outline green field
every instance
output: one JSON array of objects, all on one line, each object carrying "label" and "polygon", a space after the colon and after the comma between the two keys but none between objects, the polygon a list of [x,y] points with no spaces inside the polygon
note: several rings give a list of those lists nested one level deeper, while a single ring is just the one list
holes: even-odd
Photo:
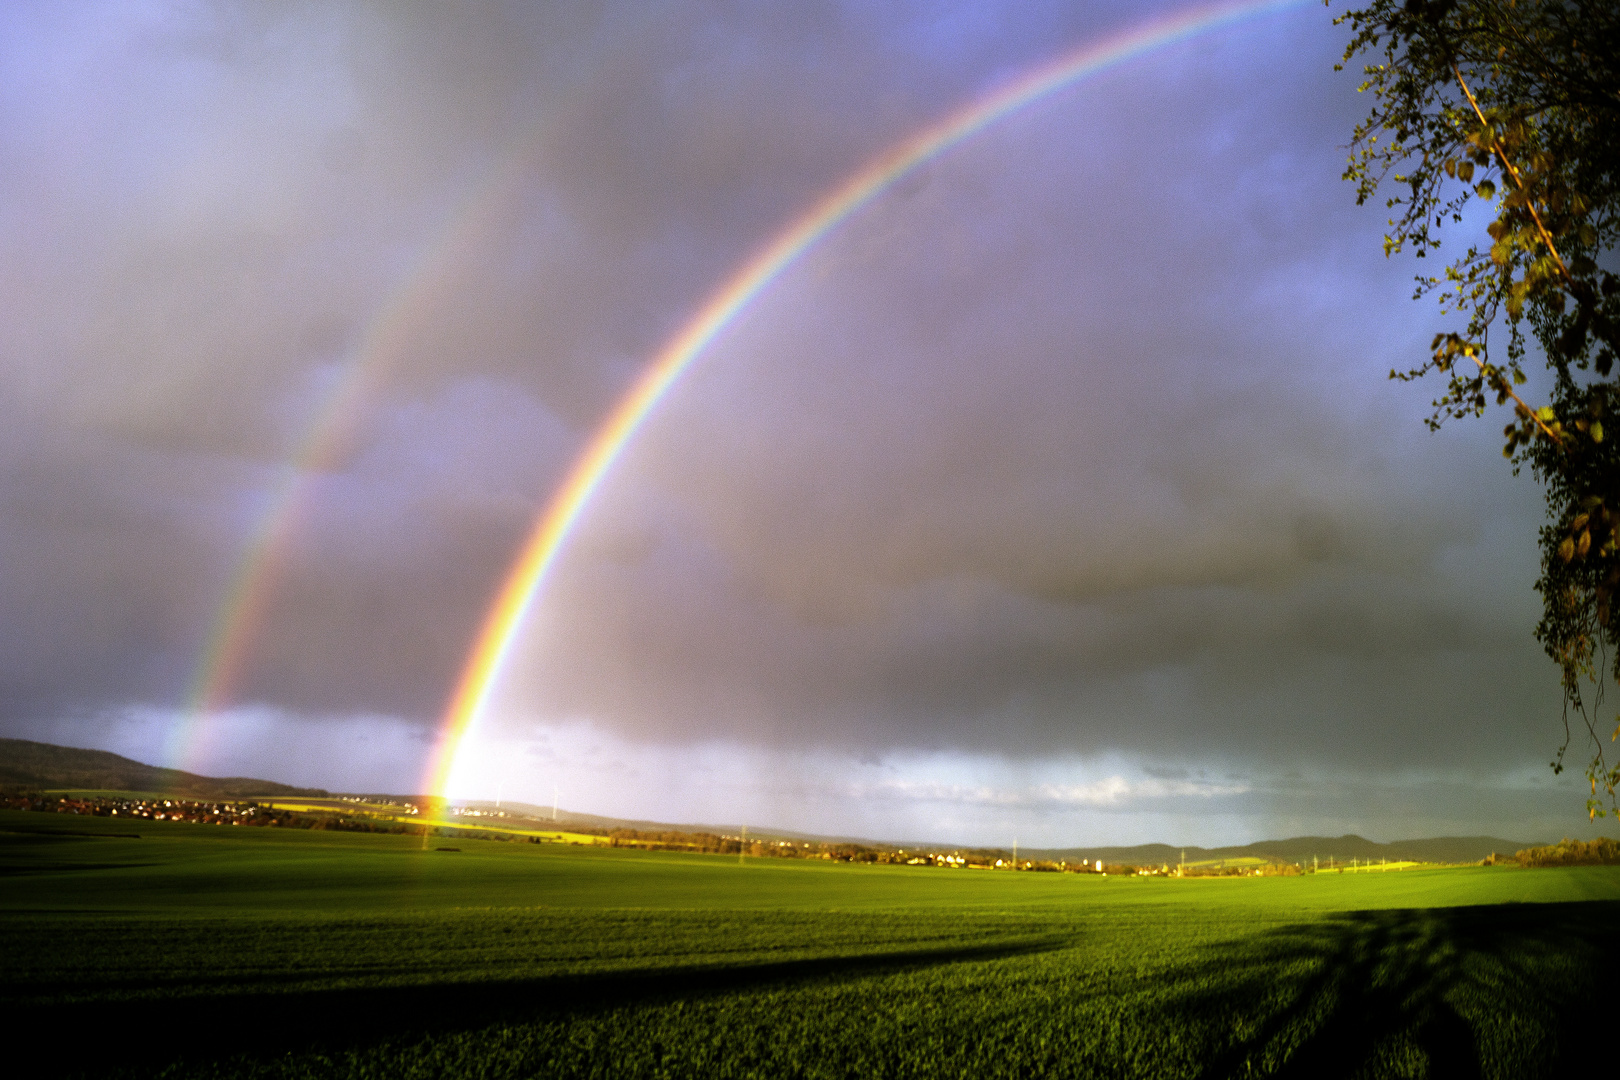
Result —
[{"label": "green field", "polygon": [[15,1036],[82,1029],[87,1037],[57,1047],[49,1075],[202,1077],[845,1076],[1561,1076],[1584,1064],[1607,1040],[1608,991],[1620,952],[1620,869],[1435,868],[1364,874],[1187,879],[995,872],[708,856],[475,840],[263,829],[108,819],[0,811],[0,1000]]}]

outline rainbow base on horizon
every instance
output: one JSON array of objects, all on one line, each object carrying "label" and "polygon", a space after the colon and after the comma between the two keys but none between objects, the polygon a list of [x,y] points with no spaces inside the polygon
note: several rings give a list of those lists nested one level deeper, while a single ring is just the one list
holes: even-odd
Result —
[{"label": "rainbow base on horizon", "polygon": [[423,783],[426,793],[443,796],[451,785],[458,750],[486,706],[527,615],[581,514],[630,441],[672,386],[708,346],[779,275],[837,227],[909,173],[1005,117],[1087,77],[1153,51],[1244,20],[1303,6],[1306,0],[1249,0],[1203,7],[1159,20],[1086,46],[1039,67],[964,106],[877,156],[795,219],[741,267],[710,298],[654,358],[594,432],[542,514],[492,604],[447,707]]}]

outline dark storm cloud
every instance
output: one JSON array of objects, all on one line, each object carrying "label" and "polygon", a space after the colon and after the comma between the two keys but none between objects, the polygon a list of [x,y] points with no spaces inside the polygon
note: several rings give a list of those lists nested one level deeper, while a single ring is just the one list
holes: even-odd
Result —
[{"label": "dark storm cloud", "polygon": [[[724,272],[811,195],[1001,65],[1016,67],[1052,44],[1037,29],[978,41],[944,32],[947,54],[915,48],[932,11],[889,17],[807,4],[784,11],[700,6],[227,5],[10,9],[3,152],[5,405],[34,425],[8,449],[11,544],[3,564],[31,624],[16,663],[55,658],[62,696],[174,698],[275,477],[399,290],[416,285],[379,364],[382,379],[334,466],[348,478],[326,483],[280,587],[244,692],[300,707],[386,707],[422,717],[437,711],[479,613],[547,487],[630,373]],[[491,384],[531,415],[490,440],[488,417],[457,410],[457,383]],[[179,483],[195,484],[197,520],[119,524],[120,504],[163,506]],[[86,625],[66,613],[127,594],[139,613]],[[81,542],[43,553],[66,503],[88,524]],[[116,674],[161,653],[169,687]],[[51,680],[17,672],[8,681],[35,687],[48,712]],[[449,419],[461,430],[429,436],[398,429]],[[109,573],[122,584],[102,594],[92,583]]]},{"label": "dark storm cloud", "polygon": [[1381,373],[1419,353],[1432,317],[1409,301],[1402,269],[1378,258],[1378,221],[1359,216],[1338,181],[1342,139],[1357,110],[1352,84],[1329,76],[1336,44],[1321,28],[1287,21],[1164,53],[1024,114],[928,169],[926,180],[853,221],[759,304],[653,424],[588,532],[664,530],[656,556],[565,568],[530,650],[534,667],[512,697],[550,715],[611,719],[646,737],[669,735],[1045,753],[1210,754],[1376,767],[1420,761],[1508,762],[1539,753],[1556,735],[1553,679],[1531,641],[1535,491],[1512,482],[1481,432],[1422,433],[1422,397],[1384,382]]},{"label": "dark storm cloud", "polygon": [[[503,696],[520,716],[586,720],[630,737],[1037,753],[1135,752],[1319,761],[1519,760],[1548,741],[1534,718],[1554,687],[1525,632],[1532,619],[1534,491],[1505,477],[1486,433],[1422,434],[1422,392],[1385,385],[1380,374],[1417,356],[1434,320],[1408,298],[1407,269],[1378,258],[1379,221],[1336,179],[1358,103],[1350,76],[1332,75],[1342,37],[1308,8],[1161,50],[1021,112],[911,177],[785,274],[682,383],[600,495],[535,616]],[[291,714],[435,716],[506,564],[569,458],[630,376],[735,267],[812,199],[877,151],[1010,75],[1151,13],[1121,6],[333,5],[20,10],[4,43],[0,172],[3,392],[0,682],[6,721],[179,702],[233,571],[287,459],[399,294],[377,380],[341,453],[315,476],[237,695]]]},{"label": "dark storm cloud", "polygon": [[218,548],[226,536],[208,520],[220,510],[210,500],[218,491],[217,470],[133,452],[99,437],[64,433],[14,413],[0,424],[3,488],[0,494],[0,543],[5,569],[0,575],[0,656],[4,657],[0,710],[9,718],[93,711],[111,701],[165,697],[186,677],[200,642],[194,633],[224,575]]}]

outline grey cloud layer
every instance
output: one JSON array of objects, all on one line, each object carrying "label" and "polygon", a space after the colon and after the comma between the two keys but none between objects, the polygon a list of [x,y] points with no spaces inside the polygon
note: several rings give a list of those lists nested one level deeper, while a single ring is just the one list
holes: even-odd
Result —
[{"label": "grey cloud layer", "polygon": [[[1098,753],[1117,750],[1305,760],[1505,762],[1544,752],[1550,676],[1529,640],[1535,493],[1505,477],[1482,433],[1421,434],[1422,393],[1380,381],[1427,339],[1429,314],[1409,303],[1404,269],[1377,258],[1378,221],[1336,180],[1356,101],[1351,78],[1330,73],[1341,38],[1309,9],[1210,35],[1119,68],[1021,113],[921,171],[802,260],[728,332],[656,416],[593,508],[534,619],[502,696],[512,715],[587,719],[634,737]],[[1,329],[0,722],[179,701],[259,511],[325,394],[410,282],[366,408],[312,492],[238,694],[293,713],[435,716],[506,562],[577,445],[634,371],[728,273],[811,198],[887,144],[999,79],[1148,12],[1114,7],[635,6],[229,6],[122,12],[110,25],[49,7],[13,16],[0,129],[4,325]]]},{"label": "grey cloud layer", "polygon": [[[275,476],[379,322],[390,328],[372,397],[315,501],[242,693],[298,707],[394,709],[422,719],[438,710],[477,618],[537,505],[580,439],[659,339],[768,228],[842,171],[937,107],[930,93],[968,77],[926,57],[891,72],[882,36],[833,65],[824,52],[871,36],[829,7],[780,25],[764,11],[739,24],[706,7],[224,5],[10,11],[0,205],[6,246],[0,406],[15,437],[6,450],[10,652],[0,658],[13,716],[109,699],[178,700]],[[505,394],[528,420],[467,413],[465,379]],[[58,542],[64,515],[75,519],[73,544]],[[390,299],[404,292],[409,308],[388,317]]]},{"label": "grey cloud layer", "polygon": [[[1336,179],[1354,103],[1351,85],[1331,79],[1332,38],[1278,29],[1155,57],[1029,112],[940,163],[817,250],[745,318],[648,430],[589,530],[661,538],[642,563],[592,558],[589,536],[556,588],[514,703],[538,703],[541,714],[613,718],[639,732],[970,748],[1017,753],[1116,750],[1196,756],[1217,746],[1245,756],[1377,766],[1419,760],[1511,761],[1540,751],[1556,730],[1523,723],[1545,710],[1552,682],[1525,631],[1533,620],[1534,489],[1515,487],[1478,431],[1429,438],[1416,423],[1422,400],[1380,377],[1426,338],[1428,313],[1409,305],[1398,269],[1377,258],[1377,222],[1356,217]],[[1259,66],[1265,51],[1295,56],[1289,65]]]}]

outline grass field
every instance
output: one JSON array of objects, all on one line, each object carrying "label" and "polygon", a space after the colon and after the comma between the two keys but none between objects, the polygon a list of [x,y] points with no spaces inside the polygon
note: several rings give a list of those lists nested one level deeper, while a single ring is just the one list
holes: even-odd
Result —
[{"label": "grass field", "polygon": [[334,812],[351,813],[358,811],[369,818],[384,822],[423,826],[496,836],[534,837],[553,842],[588,845],[607,844],[601,836],[538,826],[530,819],[471,818],[440,813],[408,814],[402,806],[392,804],[354,803],[338,799],[292,799],[273,798],[258,800],[261,806],[296,812]]},{"label": "grass field", "polygon": [[55,1040],[50,1075],[205,1077],[842,1076],[1565,1076],[1606,1048],[1609,991],[1620,950],[1620,870],[1481,867],[1278,878],[1171,879],[967,871],[692,855],[487,841],[261,829],[4,812],[0,814],[0,1002],[15,1033],[85,1030],[70,1054]]}]

